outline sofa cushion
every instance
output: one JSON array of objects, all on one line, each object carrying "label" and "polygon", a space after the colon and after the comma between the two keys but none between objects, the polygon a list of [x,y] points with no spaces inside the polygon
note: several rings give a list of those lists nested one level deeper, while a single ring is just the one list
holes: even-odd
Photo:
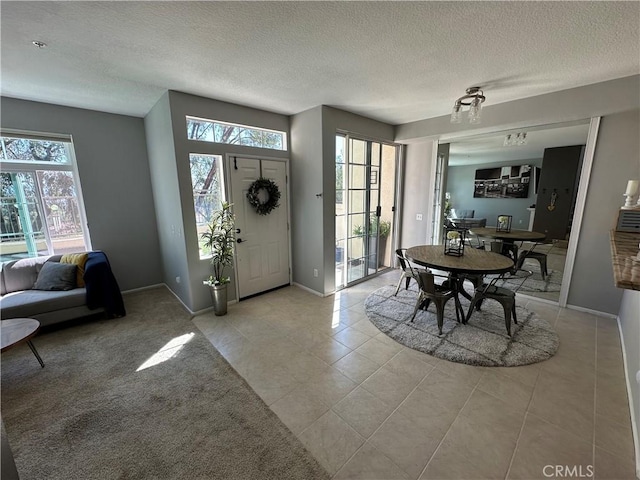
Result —
[{"label": "sofa cushion", "polygon": [[24,290],[31,289],[36,281],[42,265],[51,257],[47,256],[41,257],[29,258],[6,262],[2,264],[2,274],[4,281],[4,286],[7,293]]},{"label": "sofa cushion", "polygon": [[76,288],[71,290],[65,291],[26,290],[5,294],[0,300],[0,315],[2,319],[24,317],[30,317],[34,315],[69,308],[81,306],[85,305],[86,292],[86,288]]},{"label": "sofa cushion", "polygon": [[88,257],[88,253],[83,253],[63,254],[60,260],[60,263],[75,264],[77,267],[77,278],[76,283],[78,287],[84,287],[85,285],[84,281],[85,265],[87,261]]},{"label": "sofa cushion", "polygon": [[77,265],[73,264],[67,264],[55,262],[46,262],[42,267],[34,284],[32,289],[39,290],[46,290],[63,291],[70,290],[77,287],[76,280]]}]

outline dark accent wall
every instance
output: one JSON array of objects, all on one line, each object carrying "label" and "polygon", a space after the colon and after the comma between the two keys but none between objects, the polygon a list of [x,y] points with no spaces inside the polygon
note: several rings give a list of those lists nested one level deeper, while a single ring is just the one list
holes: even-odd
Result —
[{"label": "dark accent wall", "polygon": [[0,101],[2,127],[27,131],[68,134],[72,136],[93,250],[103,250],[107,255],[122,291],[162,283],[162,270],[143,121],[139,118],[3,97]]}]

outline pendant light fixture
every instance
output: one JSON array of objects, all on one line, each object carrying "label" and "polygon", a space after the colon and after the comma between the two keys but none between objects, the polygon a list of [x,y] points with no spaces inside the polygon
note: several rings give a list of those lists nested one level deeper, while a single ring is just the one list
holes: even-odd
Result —
[{"label": "pendant light fixture", "polygon": [[481,118],[482,104],[486,99],[480,87],[470,87],[466,89],[466,94],[455,101],[452,112],[451,119],[451,123],[455,123],[458,124],[462,122],[462,106],[469,106],[468,117],[469,123],[476,124],[480,123]]}]

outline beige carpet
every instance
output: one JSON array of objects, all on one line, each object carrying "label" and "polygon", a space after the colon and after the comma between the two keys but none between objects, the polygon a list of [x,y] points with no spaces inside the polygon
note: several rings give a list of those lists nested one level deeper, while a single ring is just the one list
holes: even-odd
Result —
[{"label": "beige carpet", "polygon": [[[165,289],[154,289],[125,296],[128,316],[113,320],[95,320],[40,334],[33,340],[47,366],[42,370],[26,345],[17,346],[2,355],[2,416],[21,479],[191,479],[326,479],[328,475],[295,437],[203,336],[173,296]],[[139,369],[159,351],[162,362]]]}]

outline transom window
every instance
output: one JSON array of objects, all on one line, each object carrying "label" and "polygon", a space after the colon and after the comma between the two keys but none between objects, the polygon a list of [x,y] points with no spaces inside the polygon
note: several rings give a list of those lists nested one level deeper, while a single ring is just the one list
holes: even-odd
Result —
[{"label": "transom window", "polygon": [[0,136],[0,259],[5,260],[51,254],[57,254],[90,250],[90,244],[78,178],[76,173],[73,146],[69,137],[50,137],[34,134],[10,134]]},{"label": "transom window", "polygon": [[237,145],[278,150],[286,150],[286,133],[284,132],[211,120],[187,116],[187,133],[188,139],[208,142]]},{"label": "transom window", "polygon": [[224,180],[222,156],[216,155],[190,154],[190,164],[197,235],[199,244],[199,254],[201,259],[207,258],[211,256],[211,252],[204,250],[201,234],[206,231],[214,213],[221,209],[222,202],[225,201],[224,194]]}]

